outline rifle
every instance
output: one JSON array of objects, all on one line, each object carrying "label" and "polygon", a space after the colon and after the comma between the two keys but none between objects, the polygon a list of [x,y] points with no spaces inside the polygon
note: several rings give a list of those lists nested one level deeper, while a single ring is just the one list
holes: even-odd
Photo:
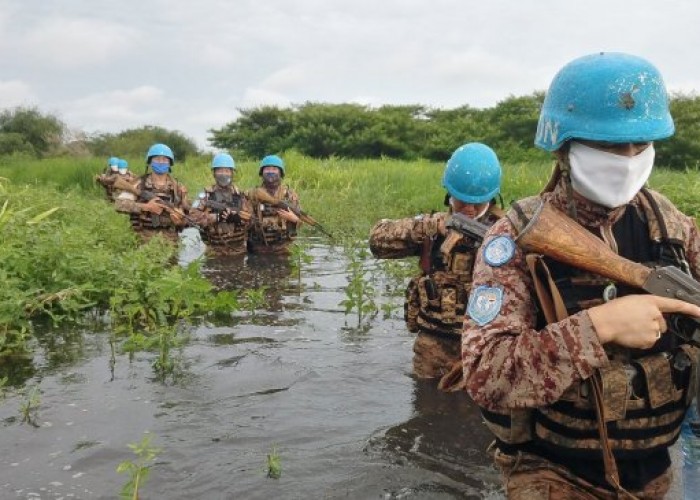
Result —
[{"label": "rifle", "polygon": [[463,214],[458,212],[452,213],[445,225],[446,228],[455,230],[465,236],[475,240],[479,244],[481,244],[489,228],[487,225],[482,223],[475,219],[470,218]]},{"label": "rifle", "polygon": [[175,214],[183,219],[192,226],[199,229],[200,227],[197,222],[187,215],[180,209],[171,203],[162,199],[155,194],[149,191],[145,191],[131,184],[120,177],[115,180],[112,188],[127,191],[147,201],[147,202],[155,199],[167,212]]},{"label": "rifle", "polygon": [[[527,251],[542,254],[569,265],[645,291],[654,295],[676,299],[700,306],[700,283],[676,267],[668,266],[652,268],[629,260],[616,254],[602,241],[573,220],[544,201],[538,208],[532,218],[516,239],[516,243]],[[674,314],[670,318],[671,331],[686,341],[700,345],[700,319]]]},{"label": "rifle", "polygon": [[332,234],[325,229],[322,225],[311,216],[302,210],[295,207],[283,200],[277,200],[265,190],[258,188],[255,192],[255,196],[262,202],[270,205],[274,208],[284,209],[292,211],[301,221],[311,226],[316,228],[325,235],[331,238],[333,238]]},{"label": "rifle", "polygon": [[209,199],[203,199],[201,201],[204,207],[210,208],[219,212],[226,210],[228,210],[234,214],[238,214],[242,220],[247,221],[251,219],[251,214],[244,210],[237,209],[224,203]]}]

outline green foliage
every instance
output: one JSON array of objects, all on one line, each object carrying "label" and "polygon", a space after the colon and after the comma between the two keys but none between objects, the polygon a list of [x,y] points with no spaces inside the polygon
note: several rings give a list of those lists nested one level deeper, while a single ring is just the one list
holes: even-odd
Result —
[{"label": "green foliage", "polygon": [[371,280],[371,276],[368,276],[365,266],[369,253],[366,247],[357,242],[355,244],[351,244],[344,249],[349,262],[347,267],[348,275],[347,277],[348,283],[344,290],[347,297],[338,304],[344,307],[346,316],[355,310],[357,314],[357,327],[361,327],[364,321],[373,317],[377,314],[378,308],[375,298],[375,290]]},{"label": "green foliage", "polygon": [[267,291],[267,286],[262,286],[255,289],[247,289],[243,291],[242,304],[250,313],[255,318],[257,310],[263,307],[267,304],[266,289]]},{"label": "green foliage", "polygon": [[268,154],[281,152],[292,147],[289,137],[293,130],[292,116],[285,110],[272,106],[263,106],[259,108],[243,109],[239,110],[240,115],[237,120],[224,126],[220,129],[212,129],[208,132],[212,134],[209,140],[214,147],[236,151],[259,159]]},{"label": "green foliage", "polygon": [[120,463],[116,469],[117,473],[126,473],[129,477],[128,481],[125,483],[120,493],[120,498],[128,500],[138,500],[140,491],[150,475],[150,470],[156,458],[162,450],[156,447],[151,444],[152,436],[150,433],[146,433],[140,442],[128,444],[128,446],[136,456],[136,460],[126,460]]},{"label": "green foliage", "polygon": [[20,414],[22,418],[21,423],[27,423],[38,428],[37,420],[38,416],[38,409],[41,403],[41,396],[37,385],[30,388],[25,388],[22,392],[24,399],[20,403]]},{"label": "green foliage", "polygon": [[53,115],[43,114],[36,108],[18,107],[13,109],[6,110],[0,113],[0,155],[17,153],[32,154],[39,156],[44,156],[51,152],[56,150],[62,145],[66,129],[65,124]]},{"label": "green foliage", "polygon": [[297,277],[298,289],[300,292],[302,285],[301,275],[303,266],[310,264],[313,260],[313,257],[308,252],[310,248],[308,244],[296,240],[290,247],[289,261],[292,272]]},{"label": "green foliage", "polygon": [[269,478],[278,479],[281,477],[282,471],[281,458],[276,449],[273,447],[270,453],[266,457],[267,467],[266,465],[267,477]]},{"label": "green foliage", "polygon": [[695,95],[675,94],[671,101],[671,113],[674,119],[676,130],[675,134],[669,139],[655,142],[656,158],[657,164],[670,166],[676,169],[697,168],[700,164],[700,96]]},{"label": "green foliage", "polygon": [[126,130],[115,134],[101,134],[89,140],[89,147],[93,154],[104,157],[116,156],[135,159],[130,169],[138,172],[141,165],[145,165],[145,155],[149,147],[155,143],[164,143],[172,149],[177,163],[184,162],[187,158],[198,154],[198,150],[195,142],[180,132],[168,130],[161,127],[151,126],[145,126],[140,128]]}]

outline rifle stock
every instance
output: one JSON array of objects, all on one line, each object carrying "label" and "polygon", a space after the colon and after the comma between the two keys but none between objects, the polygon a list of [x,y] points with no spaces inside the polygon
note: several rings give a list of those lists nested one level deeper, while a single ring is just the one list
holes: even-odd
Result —
[{"label": "rifle stock", "polygon": [[[652,268],[629,260],[616,254],[602,241],[573,220],[547,203],[542,203],[529,222],[516,239],[516,243],[527,251],[542,254],[560,262],[594,273],[620,283],[643,290],[654,295],[680,300],[700,306],[700,283],[678,268],[671,266]],[[673,333],[700,345],[700,319],[672,315],[672,324],[676,325]]]}]

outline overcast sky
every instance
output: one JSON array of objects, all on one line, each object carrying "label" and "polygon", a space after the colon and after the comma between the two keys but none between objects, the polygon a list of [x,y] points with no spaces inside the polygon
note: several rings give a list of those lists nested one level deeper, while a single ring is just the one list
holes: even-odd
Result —
[{"label": "overcast sky", "polygon": [[597,51],[623,51],[646,57],[660,69],[671,91],[700,91],[700,2],[688,0],[579,0],[213,0],[0,0],[0,107],[35,106],[64,120],[70,127],[88,132],[113,132],[145,125],[157,125],[183,132],[205,148],[209,131],[235,119],[238,108],[318,102],[355,102],[365,104],[419,104],[447,108],[461,106],[488,107],[505,98],[545,90],[558,69],[573,58]]}]

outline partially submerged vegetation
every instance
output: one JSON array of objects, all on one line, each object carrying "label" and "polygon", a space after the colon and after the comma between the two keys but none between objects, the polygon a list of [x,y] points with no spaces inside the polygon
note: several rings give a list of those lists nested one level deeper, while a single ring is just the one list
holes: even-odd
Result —
[{"label": "partially submerged vegetation", "polygon": [[[0,276],[4,285],[0,291],[0,358],[30,353],[35,321],[45,317],[55,325],[82,323],[90,312],[104,316],[118,343],[128,350],[155,349],[160,353],[154,367],[163,376],[173,370],[167,353],[178,344],[182,322],[207,313],[229,313],[242,306],[254,312],[265,303],[260,291],[218,292],[201,275],[196,262],[186,269],[175,266],[177,247],[158,237],[143,245],[132,231],[126,216],[116,213],[93,181],[93,175],[103,169],[102,161],[68,159],[30,160],[14,157],[0,162],[0,230],[3,242],[0,246]],[[372,296],[364,292],[372,289],[361,263],[367,257],[351,250],[361,248],[371,225],[381,218],[398,218],[443,209],[442,164],[424,161],[406,162],[394,160],[313,160],[291,151],[284,156],[289,166],[286,181],[299,192],[304,209],[330,229],[336,238],[332,243],[349,248],[356,265],[344,305],[348,313],[357,312],[359,324],[378,309]],[[676,171],[657,169],[651,179],[651,185],[667,194],[683,211],[697,217],[700,213],[700,203],[696,195],[700,188],[697,170]],[[548,179],[550,163],[504,163],[503,199],[506,205],[515,199],[537,193]],[[175,165],[174,174],[189,187],[192,196],[212,182],[208,158],[196,157]],[[248,188],[259,183],[257,161],[237,162],[237,184]],[[299,267],[304,263],[302,246],[293,257]],[[133,169],[138,172],[142,161],[133,160]]]}]

